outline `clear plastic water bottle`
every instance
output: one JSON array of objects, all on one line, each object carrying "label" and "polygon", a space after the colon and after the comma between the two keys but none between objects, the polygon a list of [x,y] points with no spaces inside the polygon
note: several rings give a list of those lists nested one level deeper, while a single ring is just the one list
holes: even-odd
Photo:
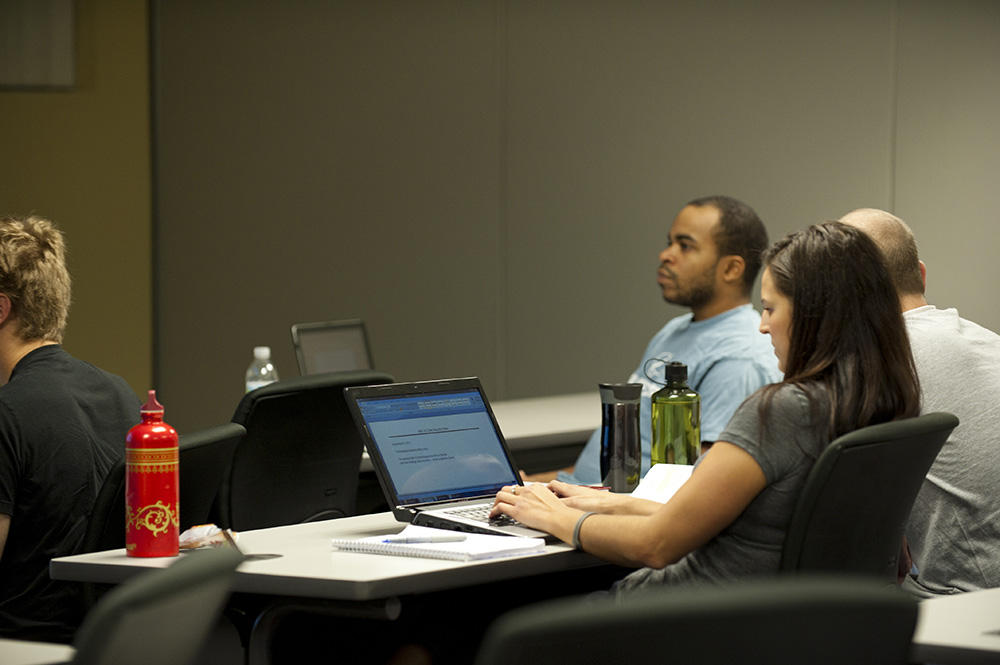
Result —
[{"label": "clear plastic water bottle", "polygon": [[687,385],[687,368],[685,364],[677,362],[669,362],[665,368],[665,387],[653,394],[651,398],[652,443],[651,450],[651,464],[664,463],[693,465],[701,453],[700,416],[700,396]]},{"label": "clear plastic water bottle", "polygon": [[278,380],[279,376],[277,371],[271,360],[271,354],[270,347],[266,346],[258,346],[253,349],[254,358],[253,362],[248,366],[245,376],[246,393]]}]

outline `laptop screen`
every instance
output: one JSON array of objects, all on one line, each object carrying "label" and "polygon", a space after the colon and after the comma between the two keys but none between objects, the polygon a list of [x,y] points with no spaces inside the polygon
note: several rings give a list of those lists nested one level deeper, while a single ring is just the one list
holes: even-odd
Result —
[{"label": "laptop screen", "polygon": [[357,398],[357,408],[371,435],[370,452],[378,455],[393,487],[399,505],[414,505],[491,494],[516,481],[516,472],[509,462],[505,449],[481,392],[473,388],[442,392]]}]

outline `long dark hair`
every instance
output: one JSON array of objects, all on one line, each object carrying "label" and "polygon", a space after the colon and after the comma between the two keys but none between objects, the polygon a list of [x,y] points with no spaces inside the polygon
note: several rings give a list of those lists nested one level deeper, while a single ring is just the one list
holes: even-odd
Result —
[{"label": "long dark hair", "polygon": [[836,437],[860,427],[917,415],[920,408],[920,389],[898,298],[878,247],[862,230],[838,222],[826,222],[787,235],[765,251],[763,260],[776,289],[793,303],[784,381],[771,387],[763,405],[766,410],[776,390],[789,383],[808,389],[810,383],[825,384],[829,396],[831,436]]}]

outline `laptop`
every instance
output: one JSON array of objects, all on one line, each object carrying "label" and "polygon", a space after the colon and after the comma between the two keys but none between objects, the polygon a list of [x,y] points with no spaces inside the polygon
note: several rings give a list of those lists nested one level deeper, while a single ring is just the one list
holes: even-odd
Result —
[{"label": "laptop", "polygon": [[472,532],[531,537],[549,537],[544,532],[528,528],[508,518],[489,520],[488,514],[498,491],[505,486],[520,484],[518,469],[513,462],[478,378],[454,379],[345,388],[344,393],[388,502],[397,520],[425,526]]},{"label": "laptop", "polygon": [[373,369],[372,358],[364,322],[360,319],[343,320],[295,324],[290,328],[300,375],[308,375],[321,373]]}]

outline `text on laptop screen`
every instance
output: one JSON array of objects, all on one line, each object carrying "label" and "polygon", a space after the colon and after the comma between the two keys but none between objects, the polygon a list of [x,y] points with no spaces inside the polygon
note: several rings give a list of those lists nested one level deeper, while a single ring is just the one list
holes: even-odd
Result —
[{"label": "text on laptop screen", "polygon": [[515,470],[506,462],[506,456],[482,397],[476,389],[414,396],[359,398],[357,404],[393,485],[401,506],[461,498],[493,493],[515,481]]}]

